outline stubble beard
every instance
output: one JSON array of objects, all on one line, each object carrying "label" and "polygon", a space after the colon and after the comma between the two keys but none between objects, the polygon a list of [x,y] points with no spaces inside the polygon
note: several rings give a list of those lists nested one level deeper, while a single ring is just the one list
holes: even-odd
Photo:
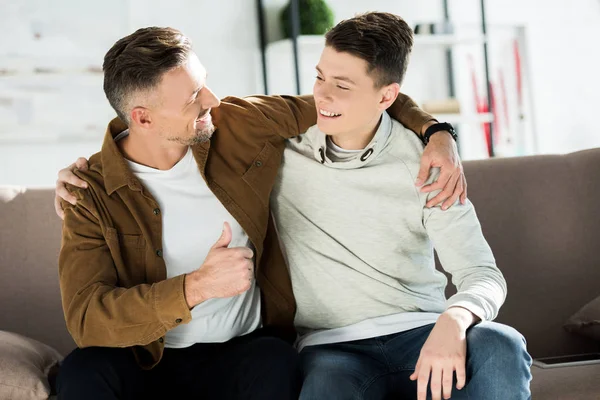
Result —
[{"label": "stubble beard", "polygon": [[201,129],[197,129],[195,135],[192,137],[186,137],[172,136],[167,138],[168,141],[179,143],[179,144],[189,146],[204,143],[210,140],[212,136],[216,129],[216,128],[211,122],[210,126],[205,127]]}]

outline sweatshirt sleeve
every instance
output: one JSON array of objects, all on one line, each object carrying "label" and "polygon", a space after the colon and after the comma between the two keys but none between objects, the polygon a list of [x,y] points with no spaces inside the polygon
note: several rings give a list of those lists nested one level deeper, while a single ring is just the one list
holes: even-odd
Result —
[{"label": "sweatshirt sleeve", "polygon": [[[489,321],[495,319],[507,295],[506,281],[497,266],[491,249],[483,235],[480,223],[477,217],[473,204],[468,199],[464,206],[458,202],[444,212],[439,206],[431,208],[424,207],[423,222],[428,235],[433,244],[443,268],[452,275],[452,281],[459,291],[448,299],[445,307],[459,306],[469,310],[483,321]],[[439,191],[424,194],[423,204],[429,199],[434,197]],[[436,180],[440,170],[437,168],[430,181]]]}]

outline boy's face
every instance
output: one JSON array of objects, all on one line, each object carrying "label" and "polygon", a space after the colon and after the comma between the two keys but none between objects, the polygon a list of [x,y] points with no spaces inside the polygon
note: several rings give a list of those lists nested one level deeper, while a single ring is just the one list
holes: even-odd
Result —
[{"label": "boy's face", "polygon": [[[326,46],[317,65],[317,75],[313,90],[318,117],[317,122],[319,129],[326,134],[339,138],[370,133],[378,123],[382,113],[395,99],[397,93],[392,86],[397,84],[388,85],[381,88],[376,88],[374,78],[367,73],[368,66],[367,62],[360,58],[345,52],[339,52],[330,46]],[[390,96],[394,97],[390,102]]]}]

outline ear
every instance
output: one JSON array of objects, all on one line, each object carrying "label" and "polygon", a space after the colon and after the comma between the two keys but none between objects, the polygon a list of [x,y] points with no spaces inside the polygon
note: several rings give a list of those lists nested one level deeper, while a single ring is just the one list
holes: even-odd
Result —
[{"label": "ear", "polygon": [[391,106],[394,102],[398,96],[400,92],[400,85],[397,83],[393,83],[385,86],[380,89],[381,98],[379,105],[380,110],[385,110]]},{"label": "ear", "polygon": [[136,107],[131,110],[130,117],[131,121],[137,125],[143,128],[149,128],[152,123],[152,119],[149,110],[143,107]]}]

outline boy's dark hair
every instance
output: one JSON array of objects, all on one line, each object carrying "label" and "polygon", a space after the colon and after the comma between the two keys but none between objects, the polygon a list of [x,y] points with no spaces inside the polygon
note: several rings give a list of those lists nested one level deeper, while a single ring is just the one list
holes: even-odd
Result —
[{"label": "boy's dark hair", "polygon": [[326,46],[330,46],[338,52],[346,52],[365,60],[369,66],[367,72],[373,76],[377,88],[393,83],[401,84],[407,69],[409,56],[413,43],[413,33],[408,24],[400,17],[391,13],[375,12],[368,12],[340,22],[325,35],[326,41]]},{"label": "boy's dark hair", "polygon": [[148,27],[140,29],[133,33],[117,41],[105,55],[103,65],[105,94],[109,102],[121,120],[129,124],[128,111],[128,104],[131,95],[137,92],[155,88],[159,83],[163,74],[186,63],[191,49],[191,41],[178,30],[171,28]]}]

